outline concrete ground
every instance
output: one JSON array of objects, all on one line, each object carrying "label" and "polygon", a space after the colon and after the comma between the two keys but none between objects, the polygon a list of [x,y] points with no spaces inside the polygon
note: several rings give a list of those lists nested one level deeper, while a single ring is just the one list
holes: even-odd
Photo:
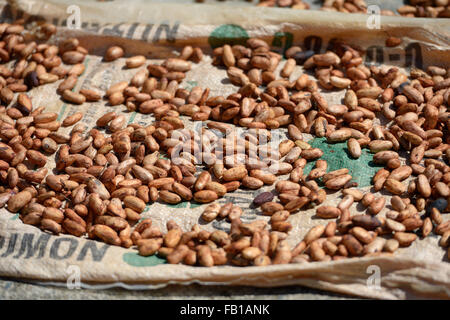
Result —
[{"label": "concrete ground", "polygon": [[270,288],[236,287],[189,285],[190,286],[172,285],[164,288],[153,290],[145,290],[133,291],[119,288],[115,289],[96,290],[84,289],[77,290],[75,289],[70,290],[64,287],[45,286],[4,278],[0,278],[0,300],[14,300],[18,299],[33,300],[41,299],[58,300],[117,300],[115,299],[124,300],[143,299],[156,300],[172,300],[218,299],[231,300],[256,299],[279,300],[300,300],[353,299],[355,298],[297,286]]}]

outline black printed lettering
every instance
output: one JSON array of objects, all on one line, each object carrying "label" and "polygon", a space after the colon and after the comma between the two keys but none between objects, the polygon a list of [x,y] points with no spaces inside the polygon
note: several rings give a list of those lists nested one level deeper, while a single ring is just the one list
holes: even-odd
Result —
[{"label": "black printed lettering", "polygon": [[13,253],[17,240],[18,235],[19,234],[15,233],[13,234],[12,234],[9,240],[8,246],[6,251],[0,256],[1,257],[3,258],[8,256]]},{"label": "black printed lettering", "polygon": [[[73,254],[76,249],[78,245],[78,240],[77,240],[70,238],[57,238],[53,243],[50,250],[50,257],[54,259],[61,260],[69,258]],[[69,244],[69,248],[65,254],[63,255],[59,255],[58,251],[59,251],[60,244],[64,242],[68,242]]]},{"label": "black printed lettering", "polygon": [[139,23],[133,23],[129,29],[126,36],[128,38],[133,38],[133,35],[136,30],[136,29],[139,25]]},{"label": "black printed lettering", "polygon": [[149,36],[150,33],[154,25],[153,24],[149,24],[147,25],[146,25],[141,37],[142,40],[148,40]]},{"label": "black printed lettering", "polygon": [[423,59],[422,54],[421,47],[419,43],[409,43],[405,49],[405,67],[412,67],[414,66],[420,69],[424,68],[423,67]]},{"label": "black printed lettering", "polygon": [[167,22],[163,22],[157,29],[153,38],[152,42],[154,43],[159,42],[160,38],[161,40],[161,35],[163,31],[166,33],[166,38],[167,42],[171,43],[175,42],[177,32],[179,27],[179,23],[177,22],[171,29]]},{"label": "black printed lettering", "polygon": [[25,233],[22,238],[21,245],[19,250],[13,258],[16,259],[22,256],[26,251],[25,259],[28,259],[34,256],[37,251],[39,252],[36,258],[41,259],[45,253],[45,249],[50,238],[50,235],[45,233],[41,234],[38,239],[33,246],[33,242],[35,234]]},{"label": "black printed lettering", "polygon": [[322,45],[322,40],[320,37],[316,36],[309,36],[304,39],[304,45],[306,50],[313,50],[315,53],[319,53],[321,49]]},{"label": "black printed lettering", "polygon": [[5,238],[2,236],[0,236],[0,249],[2,249],[5,242]]},{"label": "black printed lettering", "polygon": [[382,64],[384,61],[384,55],[383,48],[379,46],[372,46],[368,48],[366,52],[366,63],[371,63]]}]

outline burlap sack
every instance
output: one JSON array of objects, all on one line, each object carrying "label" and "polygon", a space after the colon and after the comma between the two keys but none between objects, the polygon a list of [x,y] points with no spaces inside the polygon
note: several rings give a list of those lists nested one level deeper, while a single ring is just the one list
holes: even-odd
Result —
[{"label": "burlap sack", "polygon": [[[281,53],[292,45],[300,45],[316,51],[324,51],[332,39],[339,39],[368,50],[366,61],[372,63],[394,65],[407,69],[413,66],[424,68],[429,65],[450,66],[450,21],[444,20],[381,17],[379,29],[367,29],[369,16],[267,8],[242,7],[237,10],[233,7],[223,6],[200,5],[149,3],[145,1],[84,2],[77,4],[81,14],[82,29],[67,29],[66,19],[71,15],[66,10],[74,1],[24,1],[2,4],[2,21],[15,16],[38,21],[44,19],[60,26],[55,42],[68,37],[77,36],[90,53],[85,62],[86,69],[74,89],[93,88],[104,91],[113,83],[130,79],[138,70],[123,70],[124,58],[108,64],[103,62],[101,56],[109,45],[115,44],[123,46],[128,55],[145,54],[155,62],[172,55],[186,44],[200,46],[208,55],[211,49],[227,41],[239,43],[250,37],[263,38]],[[65,235],[54,236],[21,222],[18,216],[1,209],[0,214],[0,276],[37,280],[42,283],[60,283],[70,282],[79,275],[82,283],[145,288],[153,288],[172,283],[185,284],[191,283],[262,286],[299,285],[365,297],[389,299],[422,298],[450,298],[450,266],[445,252],[438,244],[438,237],[434,235],[415,242],[410,248],[399,249],[393,257],[355,258],[343,261],[241,268],[229,266],[207,268],[165,264],[164,260],[155,256],[139,257],[136,250],[110,246],[100,242]],[[153,120],[153,116],[126,112],[124,106],[110,107],[103,101],[76,106],[62,102],[55,92],[58,82],[33,89],[30,93],[34,107],[45,105],[47,111],[58,112],[60,119],[80,110],[86,112],[82,122],[91,127],[99,116],[111,110],[123,112],[131,122],[147,124]],[[310,142],[325,151],[323,158],[327,160],[329,171],[347,166],[362,190],[370,190],[370,179],[379,168],[371,164],[372,155],[367,150],[359,160],[349,159],[344,144],[327,145],[321,138]],[[207,55],[200,64],[196,63],[180,86],[189,89],[196,85],[211,88],[211,95],[224,95],[234,92],[238,89],[227,81],[225,70],[211,66],[211,57]],[[158,203],[149,204],[142,216],[149,217],[164,230],[166,221],[172,218],[187,230],[198,221],[205,205],[186,202],[176,205]],[[219,203],[233,202],[244,209],[243,220],[265,219],[258,210],[249,207],[252,200],[258,193],[274,189],[266,187],[256,191],[240,190],[227,194]],[[295,213],[290,219],[294,227],[287,240],[294,247],[312,226],[328,222],[314,217],[315,209]],[[384,48],[384,41],[389,35],[403,38],[403,43],[397,48]],[[339,103],[344,92],[325,92],[325,96],[329,103]],[[216,221],[201,227],[228,230],[228,223]],[[340,198],[340,193],[329,193],[325,204],[336,204]],[[353,213],[362,212],[361,207],[354,205],[350,208]],[[186,127],[193,127],[192,121],[183,117]],[[302,73],[298,66],[292,78]]]}]

